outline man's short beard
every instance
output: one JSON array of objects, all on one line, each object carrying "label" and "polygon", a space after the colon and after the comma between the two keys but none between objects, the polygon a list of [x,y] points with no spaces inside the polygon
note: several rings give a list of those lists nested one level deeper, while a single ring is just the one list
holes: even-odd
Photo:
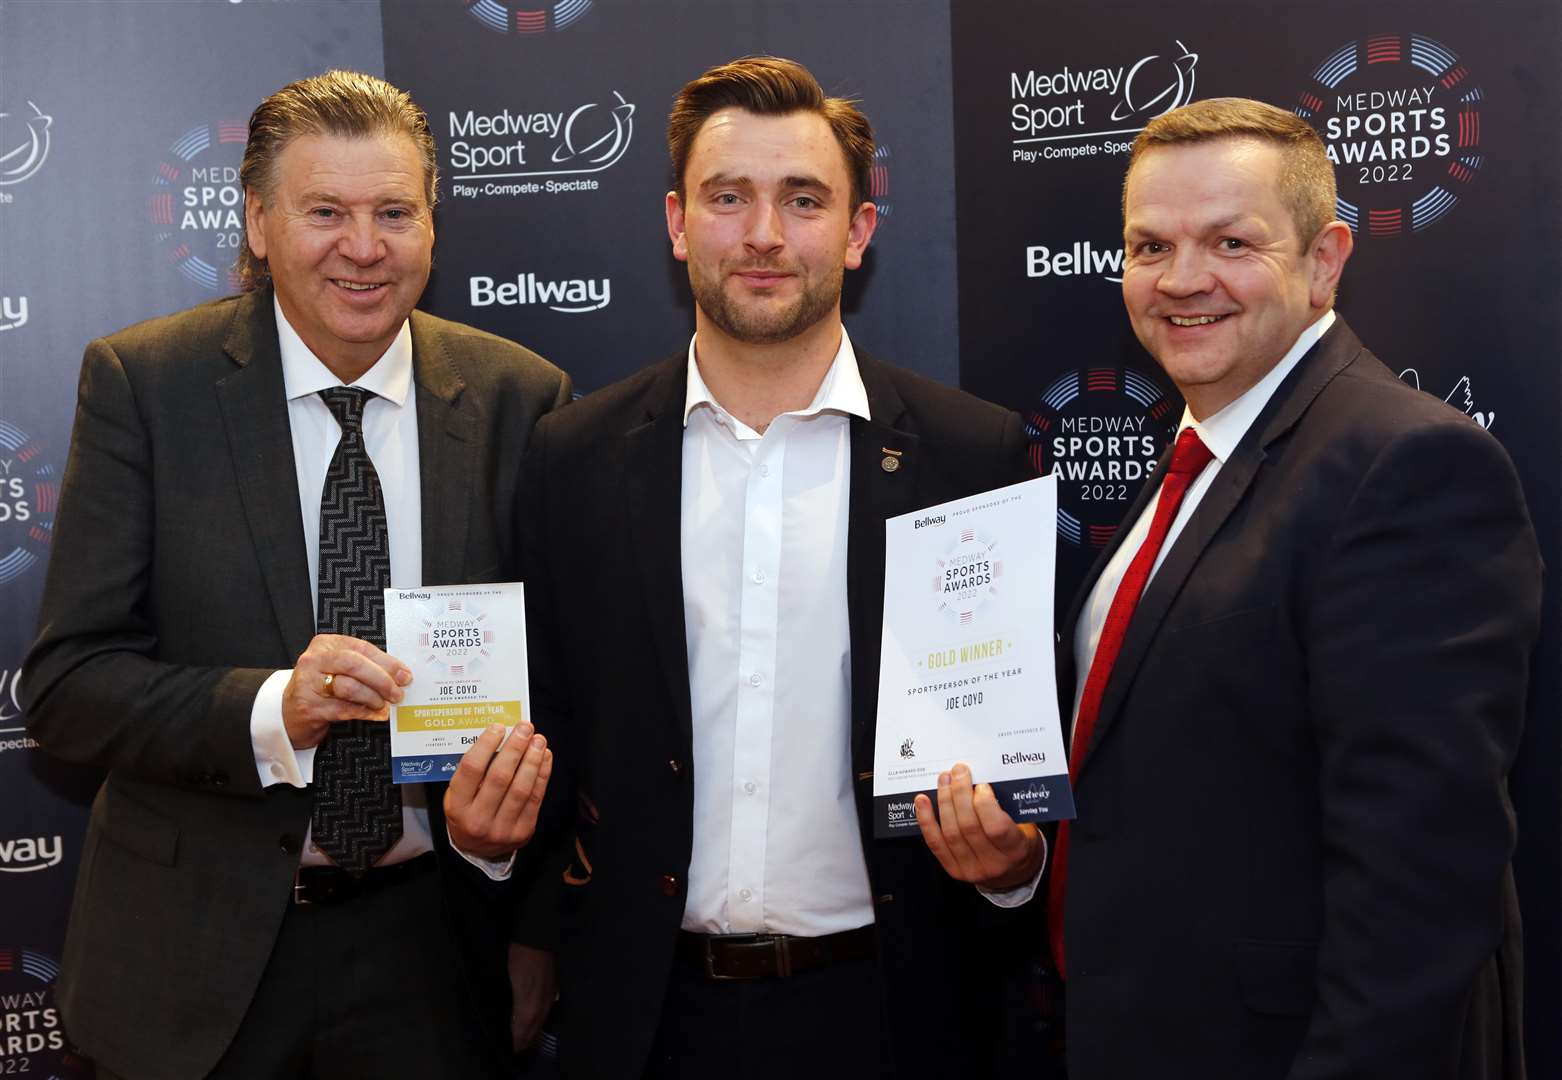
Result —
[{"label": "man's short beard", "polygon": [[830,276],[812,287],[805,287],[795,303],[788,307],[761,314],[732,301],[721,285],[726,276],[714,284],[696,273],[691,262],[689,278],[695,302],[707,318],[732,339],[749,345],[771,345],[791,340],[810,328],[834,310],[840,298],[844,274],[843,268],[836,268]]}]

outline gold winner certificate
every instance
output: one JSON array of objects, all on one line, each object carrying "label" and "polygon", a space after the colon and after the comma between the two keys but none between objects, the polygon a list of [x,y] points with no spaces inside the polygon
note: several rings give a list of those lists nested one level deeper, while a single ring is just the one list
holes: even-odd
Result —
[{"label": "gold winner certificate", "polygon": [[1000,803],[1016,821],[1037,823],[1075,817],[1056,695],[1053,612],[1056,545],[1057,482],[1048,476],[932,507],[887,520],[884,613],[873,782],[875,836],[888,837],[917,832],[912,800],[919,791],[936,798],[937,776],[961,761],[970,767],[974,781],[990,783]]},{"label": "gold winner certificate", "polygon": [[411,667],[414,679],[390,717],[392,772],[395,783],[415,783],[449,778],[462,756],[490,724],[499,723],[509,729],[530,715],[524,596],[522,583],[385,589],[387,651]]}]

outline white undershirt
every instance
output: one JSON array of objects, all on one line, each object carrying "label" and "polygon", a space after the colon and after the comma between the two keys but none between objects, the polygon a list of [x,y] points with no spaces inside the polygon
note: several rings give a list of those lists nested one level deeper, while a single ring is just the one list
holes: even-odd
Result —
[{"label": "white undershirt", "polygon": [[[1186,406],[1178,430],[1193,426],[1214,457],[1194,480],[1181,502],[1146,582],[1148,586],[1221,469],[1283,381],[1336,320],[1331,309],[1304,330],[1291,348],[1265,376],[1226,406],[1203,421],[1195,421]],[[1093,587],[1077,621],[1073,643],[1076,680],[1071,726],[1076,723],[1085,684],[1108,612],[1120,584],[1149,531],[1154,514],[1155,498],[1147,503]]]},{"label": "white undershirt", "polygon": [[[420,459],[410,323],[405,322],[387,350],[353,385],[371,392],[361,420],[365,446],[381,484],[387,517],[392,587],[411,588],[422,584]],[[343,385],[301,339],[274,302],[299,498],[300,521],[306,550],[312,608],[318,610],[319,516],[326,475],[342,431],[318,391]],[[261,686],[252,708],[250,730],[258,774],[263,788],[280,783],[302,788],[312,782],[315,747],[294,750],[283,723],[282,694],[293,670],[275,671]],[[403,784],[403,836],[376,865],[399,863],[433,850],[425,790],[421,784]],[[492,862],[466,857],[494,878],[507,877],[513,858]],[[305,842],[301,865],[329,865],[331,861],[310,842]]]},{"label": "white undershirt", "polygon": [[773,932],[817,937],[874,922],[870,885],[859,831],[851,769],[850,638],[847,602],[847,543],[850,499],[850,416],[869,417],[869,406],[852,347],[843,329],[840,347],[810,406],[776,417],[761,436],[715,401],[702,379],[691,340],[682,450],[681,559],[693,729],[694,783],[693,847],[683,928],[704,933]]}]

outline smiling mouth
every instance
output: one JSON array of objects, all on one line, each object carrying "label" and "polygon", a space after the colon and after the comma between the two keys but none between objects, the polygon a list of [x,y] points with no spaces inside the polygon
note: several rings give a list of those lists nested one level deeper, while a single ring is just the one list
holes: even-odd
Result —
[{"label": "smiling mouth", "polygon": [[1167,317],[1173,325],[1181,327],[1191,327],[1212,324],[1224,319],[1227,315],[1214,315],[1180,316],[1172,315]]},{"label": "smiling mouth", "polygon": [[343,279],[331,279],[333,284],[346,290],[354,292],[370,292],[384,287],[386,283],[364,283],[354,282]]}]

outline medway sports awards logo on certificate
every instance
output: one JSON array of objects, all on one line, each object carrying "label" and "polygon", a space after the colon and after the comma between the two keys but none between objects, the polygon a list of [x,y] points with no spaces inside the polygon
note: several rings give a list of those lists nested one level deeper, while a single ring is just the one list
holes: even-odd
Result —
[{"label": "medway sports awards logo on certificate", "polygon": [[[1048,476],[887,520],[885,594],[873,790],[875,835],[882,837],[916,833],[913,798],[936,790],[938,775],[963,761],[978,783],[990,783],[1000,804],[1017,820],[1039,822],[1074,816],[1058,714],[1053,665],[1052,584],[1055,574],[1057,479]],[[926,591],[931,569],[933,597]]]},{"label": "medway sports awards logo on certificate", "polygon": [[391,718],[392,779],[401,784],[444,779],[454,772],[462,756],[490,724],[500,723],[508,730],[530,715],[525,634],[524,589],[519,583],[386,590],[387,651],[412,667],[413,680]]}]

